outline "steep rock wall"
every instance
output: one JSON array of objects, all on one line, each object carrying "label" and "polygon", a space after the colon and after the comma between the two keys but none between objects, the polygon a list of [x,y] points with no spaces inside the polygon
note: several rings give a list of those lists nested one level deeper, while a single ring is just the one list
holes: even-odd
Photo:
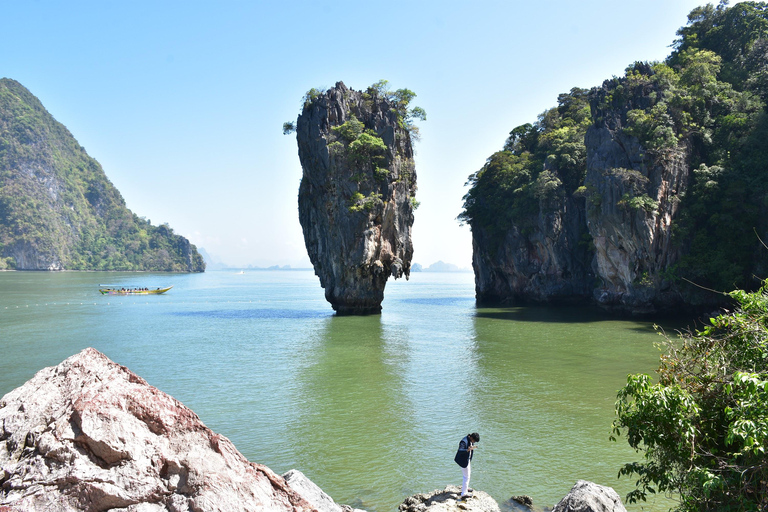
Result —
[{"label": "steep rock wall", "polygon": [[[535,187],[537,180],[547,172],[547,179],[557,184],[549,196],[539,198],[538,205],[522,212],[511,202],[508,208],[516,210],[502,236],[490,234],[480,222],[471,222],[473,238],[473,262],[478,303],[591,301],[609,309],[640,314],[653,312],[684,303],[684,298],[666,277],[680,257],[680,249],[673,244],[672,227],[687,185],[690,171],[688,142],[683,138],[673,149],[649,150],[627,129],[630,110],[646,111],[664,93],[651,81],[632,83],[621,79],[607,81],[589,93],[591,122],[582,141],[586,155],[581,186],[568,190],[563,185],[567,176],[555,165],[559,158],[548,156],[533,174],[528,186]],[[549,137],[544,126],[538,136]]]},{"label": "steep rock wall", "polygon": [[602,87],[593,91],[592,98],[593,117],[598,121],[587,131],[585,142],[587,153],[587,172],[585,180],[587,191],[587,224],[595,249],[595,263],[600,284],[594,291],[594,298],[600,304],[634,312],[653,312],[660,306],[667,306],[680,302],[681,298],[664,277],[665,271],[679,259],[679,251],[672,245],[672,223],[677,214],[681,195],[686,189],[689,175],[688,148],[684,141],[679,147],[662,151],[651,151],[643,147],[638,139],[622,130],[627,126],[627,114],[630,110],[647,108],[661,91],[649,84],[640,85],[630,92],[629,99],[617,106],[605,101],[616,85],[607,81]]},{"label": "steep rock wall", "polygon": [[0,269],[13,268],[19,270],[127,270],[201,272],[205,270],[205,263],[194,245],[165,225],[154,226],[128,209],[122,196],[109,180],[100,164],[88,155],[65,126],[55,120],[35,96],[18,82],[3,77],[0,81]]},{"label": "steep rock wall", "polygon": [[[389,277],[409,277],[413,249],[410,230],[414,220],[412,199],[416,189],[416,177],[410,135],[388,100],[349,89],[341,82],[306,104],[296,126],[299,152],[303,173],[299,191],[299,216],[308,253],[327,299],[338,314],[366,314],[380,312],[385,285]],[[363,123],[352,133],[338,129],[349,121]],[[369,150],[355,134],[362,129],[374,139],[366,139]],[[384,147],[377,143],[375,138],[379,138]]]},{"label": "steep rock wall", "polygon": [[552,203],[541,202],[537,213],[510,228],[503,241],[496,250],[488,249],[494,245],[486,241],[488,236],[481,227],[473,226],[473,268],[475,273],[476,295],[479,303],[508,302],[545,302],[579,300],[590,296],[594,279],[591,264],[591,253],[582,239],[586,229],[583,201],[573,198]]}]

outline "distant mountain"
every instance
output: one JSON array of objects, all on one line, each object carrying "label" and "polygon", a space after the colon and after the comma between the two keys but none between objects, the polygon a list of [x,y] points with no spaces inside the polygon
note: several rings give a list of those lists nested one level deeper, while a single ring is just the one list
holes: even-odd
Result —
[{"label": "distant mountain", "polygon": [[461,268],[454,264],[446,263],[440,260],[421,270],[424,272],[470,272],[470,270]]},{"label": "distant mountain", "polygon": [[99,163],[88,155],[66,128],[49,114],[39,100],[18,82],[5,78],[0,80],[0,269],[9,268],[21,270],[123,270],[203,272],[206,264],[195,247],[185,238],[177,234],[166,224],[155,226],[130,211],[121,195],[106,176]]},{"label": "distant mountain", "polygon": [[199,247],[197,249],[204,261],[206,266],[206,270],[222,270],[227,269],[232,267],[223,262],[217,257],[207,252],[205,248]]}]

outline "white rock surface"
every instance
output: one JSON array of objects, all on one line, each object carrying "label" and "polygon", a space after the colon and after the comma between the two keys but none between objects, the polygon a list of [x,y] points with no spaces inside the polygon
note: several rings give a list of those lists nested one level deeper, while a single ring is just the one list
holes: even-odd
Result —
[{"label": "white rock surface", "polygon": [[627,512],[615,490],[610,487],[603,486],[584,480],[578,480],[569,492],[554,508],[552,512]]},{"label": "white rock surface", "polygon": [[327,494],[318,486],[297,469],[292,469],[283,475],[283,477],[290,487],[305,499],[309,504],[320,512],[365,512],[358,509],[354,509],[347,505],[339,505]]},{"label": "white rock surface", "polygon": [[192,411],[170,396],[147,384],[144,380],[90,347],[56,366],[43,369],[29,381],[0,399],[0,512],[33,511],[120,511],[131,512],[274,511],[307,512],[315,508],[268,467],[247,461],[228,439],[209,430]]},{"label": "white rock surface", "polygon": [[406,498],[399,507],[399,512],[500,512],[500,508],[497,502],[485,492],[474,490],[471,498],[464,500],[459,500],[461,489],[457,486],[447,486],[446,488],[428,493],[417,494]]}]

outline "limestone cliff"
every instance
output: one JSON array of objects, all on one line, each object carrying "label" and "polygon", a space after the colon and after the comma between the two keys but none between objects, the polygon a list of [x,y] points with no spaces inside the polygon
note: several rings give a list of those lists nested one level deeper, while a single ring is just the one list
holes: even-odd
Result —
[{"label": "limestone cliff", "polygon": [[[481,170],[471,175],[462,219],[472,226],[477,301],[533,301],[549,303],[564,299],[591,301],[609,309],[635,313],[676,312],[680,306],[699,309],[722,305],[726,292],[735,288],[753,290],[760,287],[768,269],[768,251],[763,243],[768,237],[768,90],[766,55],[768,32],[764,10],[747,2],[733,6],[694,10],[665,62],[631,64],[622,77],[616,77],[589,91],[576,88],[558,97],[558,106],[541,114],[536,122],[513,128],[503,150],[491,156]],[[742,42],[734,47],[736,34]]]},{"label": "limestone cliff", "polygon": [[308,98],[296,125],[299,155],[303,171],[299,192],[299,217],[303,230],[307,250],[326,297],[338,314],[366,314],[380,312],[385,285],[389,277],[409,277],[413,249],[411,237],[416,179],[410,133],[402,111],[391,99],[370,89],[366,92],[351,90],[339,81],[332,89]]},{"label": "limestone cliff", "polygon": [[[578,151],[565,144],[553,147],[547,138],[568,128],[567,111],[558,112],[559,120],[540,129],[538,143],[524,150],[508,144],[509,159],[517,166],[524,162],[533,178],[517,190],[518,196],[529,195],[526,200],[514,196],[503,199],[515,213],[505,226],[497,227],[495,239],[489,233],[495,225],[477,222],[478,214],[471,220],[477,297],[480,302],[524,302],[593,301],[605,307],[635,313],[651,312],[682,301],[681,295],[664,279],[665,271],[677,262],[680,251],[672,243],[672,223],[678,212],[680,201],[679,194],[685,190],[689,173],[688,148],[684,141],[674,148],[663,151],[649,151],[637,137],[628,132],[628,112],[650,108],[662,91],[651,83],[632,84],[622,79],[609,81],[585,95],[561,95],[561,107],[579,101],[589,105],[590,115],[579,122],[585,130],[574,130],[569,144],[578,147]],[[479,184],[495,169],[493,156],[474,182]],[[583,160],[564,158],[558,152],[583,155]],[[569,172],[568,163],[574,163],[579,172]],[[541,153],[540,159],[530,158],[527,153]],[[487,193],[481,198],[474,198],[475,203],[488,200]],[[622,96],[615,94],[620,87]]]},{"label": "limestone cliff", "polygon": [[628,126],[628,112],[652,108],[655,99],[664,92],[654,83],[622,84],[628,91],[628,98],[621,101],[609,101],[618,84],[608,80],[602,87],[594,90],[591,95],[593,116],[598,121],[586,132],[587,170],[585,179],[587,225],[594,248],[594,262],[600,282],[593,292],[595,300],[600,304],[634,312],[652,311],[681,302],[682,297],[663,276],[679,259],[681,246],[672,244],[672,225],[677,216],[682,194],[686,191],[690,171],[688,143],[684,139],[677,147],[655,152],[643,146],[638,138],[625,130]]},{"label": "limestone cliff", "polygon": [[109,180],[98,162],[89,156],[65,127],[54,119],[37,98],[15,80],[0,79],[0,269],[11,268],[19,270],[114,270],[203,271],[206,266],[193,244],[166,225],[154,226],[128,209],[120,193]]},{"label": "limestone cliff", "polygon": [[591,286],[594,281],[591,254],[583,240],[586,230],[583,202],[575,199],[566,199],[557,202],[554,207],[542,205],[536,213],[522,223],[512,225],[495,249],[488,250],[490,235],[480,226],[472,228],[473,238],[473,264],[478,302],[485,303],[512,301],[519,302],[545,302],[581,300],[591,295]]}]

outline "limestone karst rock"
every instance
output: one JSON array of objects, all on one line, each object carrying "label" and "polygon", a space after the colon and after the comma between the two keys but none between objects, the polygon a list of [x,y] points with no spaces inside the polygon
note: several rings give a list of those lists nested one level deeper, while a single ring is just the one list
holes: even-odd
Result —
[{"label": "limestone karst rock", "polygon": [[[631,100],[618,106],[606,101],[617,86],[608,80],[592,92],[592,108],[597,121],[587,132],[585,139],[587,154],[587,171],[584,184],[589,191],[586,203],[586,219],[594,250],[594,263],[602,284],[593,291],[598,303],[635,312],[652,312],[662,305],[681,301],[679,295],[670,289],[662,274],[679,260],[679,250],[672,245],[672,224],[678,213],[681,196],[687,188],[690,171],[688,145],[684,139],[678,147],[659,156],[643,147],[638,139],[624,131],[629,110],[644,107],[662,92],[644,84],[628,90]],[[626,198],[646,198],[653,207],[628,207]]]},{"label": "limestone karst rock", "polygon": [[402,115],[393,101],[376,93],[355,91],[338,82],[333,88],[308,99],[296,125],[298,146],[303,175],[299,191],[299,217],[303,230],[307,250],[326,297],[338,314],[367,314],[380,312],[385,286],[389,277],[409,277],[413,249],[411,237],[416,179],[410,133]]},{"label": "limestone karst rock", "polygon": [[[515,191],[535,190],[525,207],[508,198],[509,222],[502,227],[476,217],[470,220],[473,237],[473,263],[478,302],[596,303],[607,309],[638,314],[667,310],[686,302],[679,289],[673,287],[667,276],[680,257],[680,244],[673,244],[672,227],[678,216],[682,196],[686,191],[690,172],[690,146],[683,138],[674,149],[654,152],[643,146],[639,139],[627,131],[629,111],[649,108],[662,93],[649,83],[632,86],[628,79],[608,80],[600,87],[574,95],[562,95],[563,105],[578,102],[591,113],[586,119],[589,126],[570,141],[574,154],[583,158],[562,162],[557,158],[546,158],[537,170],[539,176]],[[528,158],[524,154],[509,157],[513,163],[497,172],[510,172]],[[490,159],[483,172],[494,172],[492,158],[502,158],[501,152]],[[578,170],[578,182],[567,167],[569,163]],[[475,197],[473,206],[493,198]],[[617,90],[624,92],[619,100]]]},{"label": "limestone karst rock", "polygon": [[[228,439],[209,430],[193,411],[94,349],[86,349],[55,366],[40,370],[30,381],[0,398],[0,510],[5,512],[118,510],[128,512],[149,511],[275,511],[308,512],[316,509],[301,493],[264,465],[249,462]],[[301,474],[303,490],[314,486]],[[335,510],[331,499],[323,510]]]}]

